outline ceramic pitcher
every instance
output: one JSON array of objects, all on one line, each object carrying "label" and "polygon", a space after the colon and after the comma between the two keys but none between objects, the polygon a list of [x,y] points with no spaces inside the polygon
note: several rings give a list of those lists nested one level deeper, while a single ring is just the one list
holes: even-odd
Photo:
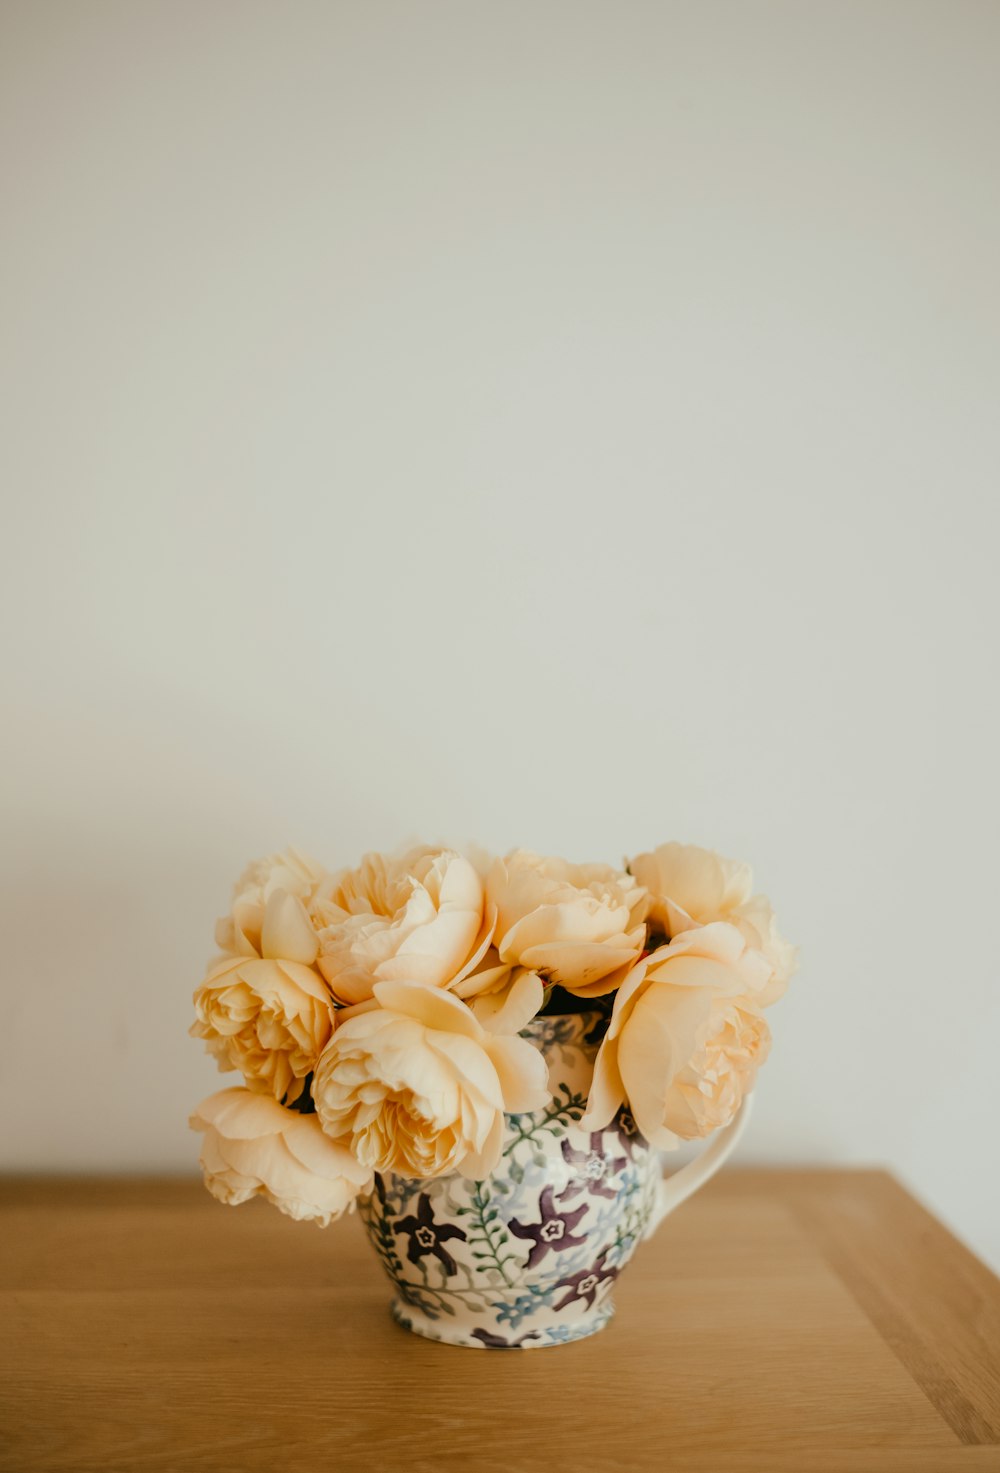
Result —
[{"label": "ceramic pitcher", "polygon": [[507,1116],[502,1161],[488,1180],[474,1182],[453,1173],[431,1181],[376,1175],[373,1191],[358,1202],[371,1241],[396,1291],[391,1310],[398,1323],[421,1336],[451,1344],[478,1348],[527,1349],[566,1343],[598,1332],[613,1316],[613,1284],[639,1245],[669,1213],[715,1173],[735,1146],[748,1117],[749,1097],[730,1125],[718,1133],[699,1157],[664,1179],[659,1152],[649,1146],[624,1108],[604,1130],[586,1133],[580,1127],[604,1019],[596,1012],[537,1018],[523,1032],[546,1056],[552,1099],[542,1112]]}]

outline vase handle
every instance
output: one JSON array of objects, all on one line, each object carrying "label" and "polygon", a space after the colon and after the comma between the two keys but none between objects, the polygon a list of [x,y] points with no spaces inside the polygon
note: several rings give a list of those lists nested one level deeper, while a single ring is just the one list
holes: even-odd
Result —
[{"label": "vase handle", "polygon": [[665,1217],[703,1185],[719,1170],[736,1146],[748,1122],[752,1104],[752,1095],[748,1094],[743,1099],[732,1121],[714,1136],[707,1148],[697,1157],[676,1171],[660,1180],[657,1202],[643,1235],[644,1239],[651,1237]]}]

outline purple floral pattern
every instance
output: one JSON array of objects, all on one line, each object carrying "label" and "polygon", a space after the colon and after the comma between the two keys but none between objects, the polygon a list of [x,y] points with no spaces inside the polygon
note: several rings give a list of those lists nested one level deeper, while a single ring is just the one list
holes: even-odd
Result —
[{"label": "purple floral pattern", "polygon": [[585,1188],[590,1194],[613,1200],[618,1197],[618,1189],[611,1184],[624,1170],[628,1163],[626,1158],[609,1155],[603,1148],[604,1131],[591,1133],[588,1150],[580,1150],[565,1138],[561,1143],[561,1151],[564,1159],[579,1179],[572,1181],[559,1196],[564,1200]]},{"label": "purple floral pattern", "polygon": [[521,1348],[525,1343],[538,1337],[540,1331],[534,1330],[513,1339],[508,1339],[479,1327],[471,1332],[472,1337],[480,1342],[485,1348],[498,1349],[512,1349]]},{"label": "purple floral pattern", "polygon": [[458,1272],[455,1260],[443,1245],[448,1241],[454,1239],[464,1240],[466,1235],[460,1228],[451,1223],[436,1223],[430,1198],[426,1192],[421,1192],[419,1199],[417,1213],[400,1220],[394,1226],[395,1233],[409,1235],[407,1258],[412,1263],[418,1263],[423,1256],[429,1254],[435,1257],[443,1266],[446,1274],[452,1276]]},{"label": "purple floral pattern", "polygon": [[645,1143],[639,1133],[633,1117],[628,1109],[623,1106],[619,1111],[612,1123],[611,1127],[617,1134],[621,1145],[631,1156],[635,1142],[645,1145]]},{"label": "purple floral pattern", "polygon": [[522,1239],[530,1241],[532,1245],[527,1260],[527,1268],[534,1268],[550,1253],[560,1253],[574,1247],[584,1246],[587,1242],[586,1235],[574,1236],[574,1231],[588,1210],[585,1205],[573,1211],[558,1210],[554,1202],[554,1187],[546,1186],[541,1193],[539,1201],[540,1221],[536,1224],[525,1224],[512,1217],[508,1224],[511,1233]]},{"label": "purple floral pattern", "polygon": [[598,1298],[603,1298],[611,1287],[618,1273],[617,1269],[607,1267],[604,1261],[606,1254],[602,1253],[595,1266],[581,1270],[563,1281],[567,1291],[565,1295],[553,1304],[553,1309],[562,1310],[579,1299],[592,1308]]}]

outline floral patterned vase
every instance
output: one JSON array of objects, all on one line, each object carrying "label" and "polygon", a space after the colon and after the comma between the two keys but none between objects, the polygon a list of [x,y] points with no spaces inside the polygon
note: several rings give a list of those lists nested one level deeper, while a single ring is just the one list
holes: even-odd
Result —
[{"label": "floral patterned vase", "polygon": [[431,1181],[376,1175],[373,1191],[358,1203],[369,1237],[397,1293],[391,1310],[399,1325],[430,1339],[476,1348],[525,1349],[561,1344],[598,1332],[614,1313],[611,1290],[642,1238],[676,1205],[715,1171],[734,1144],[747,1111],[722,1132],[703,1156],[663,1182],[659,1156],[637,1132],[630,1115],[622,1109],[606,1129],[590,1133],[580,1130],[603,1019],[598,1012],[536,1018],[523,1033],[546,1055],[552,1099],[543,1112],[508,1116],[501,1164],[486,1181],[472,1182],[454,1173]]}]

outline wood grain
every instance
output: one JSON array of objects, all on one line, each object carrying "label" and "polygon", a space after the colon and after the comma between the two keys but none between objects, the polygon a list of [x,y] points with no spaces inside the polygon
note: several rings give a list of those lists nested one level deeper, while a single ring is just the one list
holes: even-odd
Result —
[{"label": "wood grain", "polygon": [[389,1289],[354,1220],[323,1231],[290,1222],[262,1204],[225,1210],[190,1181],[0,1181],[0,1467],[13,1473],[155,1470],[360,1470],[405,1467],[412,1473],[607,1473],[613,1469],[675,1469],[695,1473],[1000,1472],[1000,1283],[888,1177],[878,1172],[729,1171],[677,1212],[622,1276],[616,1321],[598,1337],[548,1351],[494,1355],[428,1343],[397,1329],[388,1316]]}]

